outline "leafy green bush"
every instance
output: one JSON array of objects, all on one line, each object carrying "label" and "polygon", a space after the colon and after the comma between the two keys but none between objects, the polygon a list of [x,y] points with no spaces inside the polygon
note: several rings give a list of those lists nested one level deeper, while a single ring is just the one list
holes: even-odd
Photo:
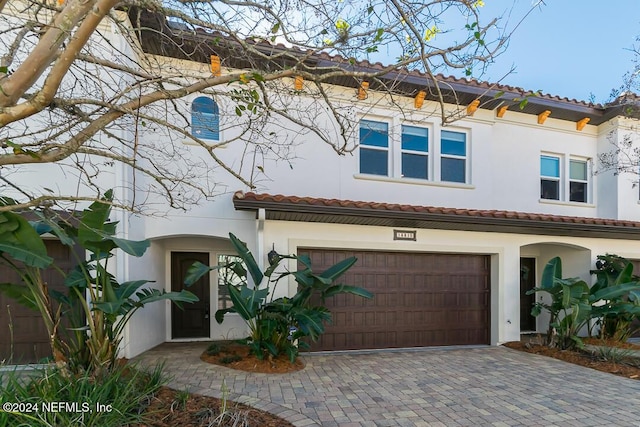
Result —
[{"label": "leafy green bush", "polygon": [[[602,305],[594,308],[594,315],[598,317],[597,325],[600,329],[600,337],[607,339],[613,339],[619,341],[625,341],[635,332],[632,328],[632,322],[640,316],[640,290],[631,289],[628,293],[612,298]],[[640,283],[640,277],[633,274],[633,264],[625,258],[611,254],[597,256],[596,269],[590,272],[596,275],[597,280],[592,288],[592,292],[610,287],[620,283]]]},{"label": "leafy green bush", "polygon": [[[269,258],[270,265],[263,274],[245,243],[230,232],[230,239],[242,261],[233,261],[226,265],[210,267],[198,262],[194,263],[188,271],[185,284],[190,285],[212,270],[222,268],[231,268],[235,273],[236,282],[227,281],[225,284],[234,306],[216,311],[216,321],[221,324],[226,313],[238,313],[246,322],[250,331],[248,343],[253,354],[262,359],[286,354],[292,363],[297,359],[299,347],[308,348],[308,344],[303,338],[315,341],[325,331],[324,324],[331,320],[331,314],[324,305],[314,306],[310,304],[313,295],[318,295],[321,301],[338,294],[348,293],[367,298],[373,298],[372,294],[363,288],[335,283],[357,260],[355,256],[341,261],[320,274],[312,273],[310,259],[304,256],[271,254]],[[292,297],[274,298],[275,290],[279,281],[292,275],[298,285],[298,292]],[[285,259],[293,259],[303,265],[303,269],[291,272],[286,271],[279,273],[275,279],[270,278]],[[248,283],[251,277],[253,284]]]},{"label": "leafy green bush", "polygon": [[578,278],[562,278],[562,264],[560,257],[555,257],[548,262],[544,269],[540,286],[528,291],[527,293],[543,292],[549,294],[551,298],[550,305],[543,301],[536,301],[531,313],[534,317],[539,315],[543,309],[550,313],[549,330],[547,336],[547,344],[566,349],[584,346],[578,334],[586,325],[591,335],[593,323],[601,323],[606,319],[614,319],[619,316],[625,316],[637,306],[628,302],[629,295],[636,295],[640,290],[640,283],[632,281],[632,263],[627,263],[623,269],[615,274],[602,270],[597,282],[590,288],[586,282]]},{"label": "leafy green bush", "polygon": [[30,409],[14,412],[0,411],[0,426],[122,426],[138,423],[144,423],[144,411],[150,399],[165,382],[162,373],[162,366],[159,365],[149,373],[144,373],[129,366],[113,368],[96,376],[87,373],[80,375],[70,376],[56,368],[28,373],[7,372],[0,375],[0,401],[28,405]]},{"label": "leafy green bush", "polygon": [[[70,220],[51,218],[40,212],[33,212],[41,219],[31,224],[19,215],[9,212],[0,213],[0,260],[15,270],[23,280],[19,283],[0,283],[0,290],[24,305],[40,312],[47,330],[54,359],[60,368],[69,366],[72,372],[80,372],[85,369],[96,370],[108,370],[115,363],[122,334],[126,325],[136,311],[145,305],[156,301],[169,300],[180,306],[182,302],[193,302],[199,299],[190,291],[168,292],[142,287],[150,281],[138,280],[120,283],[109,272],[108,263],[118,248],[131,256],[141,257],[149,246],[149,240],[135,241],[118,238],[116,234],[117,222],[110,221],[112,193],[109,189],[100,201],[94,203]],[[46,233],[55,234],[64,245],[79,246],[90,255],[88,259],[82,253],[75,269],[68,274],[62,273],[68,293],[49,292],[47,284],[42,278],[42,271],[53,263],[53,259],[47,256],[45,246],[40,235]],[[63,314],[69,319],[72,326],[67,332],[60,325]],[[60,304],[58,309],[53,305],[54,298]]]},{"label": "leafy green bush", "polygon": [[213,343],[209,345],[206,350],[207,355],[209,355],[214,356],[219,354],[222,350],[222,348],[220,344],[216,343]]},{"label": "leafy green bush", "polygon": [[242,360],[242,356],[235,354],[230,355],[224,356],[219,359],[219,362],[223,364],[230,364]]}]

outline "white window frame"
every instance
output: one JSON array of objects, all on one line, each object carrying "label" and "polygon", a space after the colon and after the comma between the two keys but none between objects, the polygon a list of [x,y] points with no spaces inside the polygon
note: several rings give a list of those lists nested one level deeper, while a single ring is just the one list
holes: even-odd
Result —
[{"label": "white window frame", "polygon": [[[558,199],[551,199],[543,198],[540,190],[540,198],[540,202],[559,202],[564,204],[579,205],[591,205],[593,201],[592,186],[593,188],[593,180],[590,176],[592,167],[592,159],[587,157],[578,156],[565,153],[541,152],[539,158],[539,181],[540,189],[542,180],[557,181],[559,190]],[[541,160],[543,157],[558,158],[559,168],[559,177],[546,176],[542,174],[541,165]],[[577,182],[586,184],[585,195],[586,200],[582,201],[571,201],[571,182]],[[586,167],[586,180],[571,178],[571,162],[583,162]]]},{"label": "white window frame", "polygon": [[[590,189],[591,187],[589,177],[590,163],[590,159],[583,158],[577,157],[570,157],[568,165],[568,186],[567,190],[568,200],[572,203],[590,203]],[[570,200],[571,196],[571,183],[573,182],[586,184],[585,195],[585,201],[574,201]],[[571,162],[580,162],[585,164],[585,169],[586,177],[584,180],[580,179],[575,179],[571,178]]]},{"label": "white window frame", "polygon": [[[376,117],[361,117],[358,123],[358,173],[366,175],[384,177],[389,177],[393,176],[394,170],[392,163],[393,140],[392,135],[393,124],[390,121],[381,119]],[[366,172],[362,172],[361,168],[362,152],[363,147],[366,150],[384,151],[387,155],[387,175]],[[387,146],[383,147],[379,146],[362,144],[361,133],[363,121],[386,124],[387,128]]]},{"label": "white window frame", "polygon": [[[439,159],[438,158],[439,168],[439,180],[440,182],[456,184],[465,184],[469,183],[470,169],[469,161],[470,155],[470,138],[469,131],[465,129],[455,128],[448,128],[444,129],[440,129],[438,149]],[[465,137],[465,156],[450,154],[443,154],[442,149],[442,132],[449,132],[463,134]],[[464,160],[464,181],[450,181],[442,179],[442,159],[453,159]]]},{"label": "white window frame", "polygon": [[[558,183],[558,199],[546,198],[542,197],[542,194],[540,194],[540,199],[543,200],[561,201],[564,200],[564,194],[565,194],[563,182],[563,175],[564,165],[563,156],[559,154],[553,153],[546,153],[542,152],[538,158],[539,165],[540,169],[539,174],[539,179],[540,191],[542,184],[542,180],[553,181]],[[556,177],[547,175],[543,175],[541,164],[544,157],[557,159],[558,163],[558,176]]]},{"label": "white window frame", "polygon": [[[432,154],[433,145],[432,130],[430,127],[417,125],[413,123],[402,123],[400,127],[400,140],[399,144],[400,160],[400,164],[398,173],[402,179],[415,179],[419,180],[430,181],[433,179]],[[412,127],[426,130],[427,134],[427,151],[422,151],[417,150],[403,149],[402,147],[404,132],[404,127]],[[403,154],[418,155],[426,158],[426,171],[427,173],[425,178],[405,177],[403,173],[404,164],[403,163]]]}]

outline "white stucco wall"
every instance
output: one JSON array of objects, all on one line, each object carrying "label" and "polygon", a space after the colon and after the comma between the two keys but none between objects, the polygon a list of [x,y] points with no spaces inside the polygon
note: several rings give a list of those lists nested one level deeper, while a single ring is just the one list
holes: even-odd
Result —
[{"label": "white stucco wall", "polygon": [[[430,146],[436,148],[442,128],[435,104],[427,102],[421,110],[414,109],[411,97],[394,99],[407,108],[403,115],[379,94],[371,92],[367,100],[356,101],[353,89],[327,88],[343,110],[353,117],[351,152],[341,156],[317,136],[276,118],[264,128],[276,132],[290,154],[288,161],[278,161],[268,156],[256,163],[242,162],[254,154],[243,140],[233,141],[246,118],[236,118],[233,104],[221,97],[222,121],[221,142],[230,141],[226,146],[214,150],[221,160],[255,179],[255,191],[276,194],[433,206],[508,210],[573,216],[614,218],[640,220],[638,189],[632,187],[629,176],[609,174],[590,176],[590,203],[557,202],[540,200],[540,154],[557,154],[564,160],[564,181],[571,156],[593,160],[607,148],[607,136],[612,130],[619,141],[627,132],[635,132],[630,124],[615,121],[577,131],[574,123],[550,118],[542,125],[537,124],[536,116],[510,111],[502,118],[497,118],[494,111],[481,110],[447,128],[468,133],[467,167],[469,180],[464,184],[401,179],[400,174],[400,144],[397,131],[403,123],[430,129]],[[216,198],[189,206],[187,211],[169,209],[162,197],[148,193],[150,179],[137,173],[133,190],[133,174],[127,168],[103,165],[97,179],[102,189],[115,188],[122,200],[140,200],[159,211],[159,215],[143,217],[117,213],[123,236],[133,239],[152,239],[151,249],[140,260],[118,254],[115,269],[119,281],[144,278],[156,281],[151,286],[170,291],[170,251],[200,251],[212,254],[229,251],[227,236],[230,231],[245,241],[261,263],[273,244],[279,252],[295,253],[299,246],[338,248],[488,254],[492,259],[491,342],[496,343],[517,339],[519,335],[519,260],[522,255],[537,258],[538,278],[546,261],[554,256],[562,256],[566,276],[587,274],[598,254],[612,253],[640,260],[640,244],[634,241],[419,229],[417,242],[393,242],[391,228],[295,222],[258,221],[254,212],[238,212],[232,206],[233,191],[251,189],[210,160],[202,148],[169,131],[150,127],[140,129],[139,141],[156,144],[160,147],[179,147],[187,162],[176,162],[173,166],[178,169],[186,164],[208,162],[202,169],[202,179],[208,178]],[[356,120],[364,118],[387,121],[395,132],[390,139],[390,177],[360,175]],[[131,357],[170,338],[170,303],[159,303],[140,310],[129,325],[123,344],[125,355]],[[62,193],[93,194],[80,177],[62,173],[60,165],[39,165],[12,170],[26,188],[36,191],[46,187]],[[211,316],[211,338],[240,337],[247,331],[239,318],[230,317],[220,327]],[[302,111],[313,108],[316,103],[302,93],[291,96],[290,105]],[[172,60],[172,66],[204,75],[207,65]],[[312,118],[319,129],[337,129],[328,115],[320,111]],[[435,149],[430,155],[430,167],[438,176],[439,159]],[[189,105],[195,95],[177,102],[185,116],[189,116]],[[123,39],[114,33],[107,36],[117,46],[124,48]],[[279,288],[280,295],[294,293],[295,285],[290,282],[289,289]],[[130,128],[121,135],[132,141],[134,136]],[[211,302],[217,299],[212,285]]]}]

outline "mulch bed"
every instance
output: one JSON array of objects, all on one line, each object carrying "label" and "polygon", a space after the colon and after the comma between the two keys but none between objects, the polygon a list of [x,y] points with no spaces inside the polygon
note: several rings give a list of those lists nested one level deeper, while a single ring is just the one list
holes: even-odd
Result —
[{"label": "mulch bed", "polygon": [[[640,379],[640,367],[631,364],[604,360],[596,354],[581,351],[561,350],[557,348],[553,348],[533,342],[506,342],[503,346],[513,349],[530,353],[539,354],[601,371],[628,378],[636,379]],[[597,340],[590,340],[588,344],[595,345],[602,345],[603,343]],[[640,350],[639,345],[634,348]]]},{"label": "mulch bed", "polygon": [[199,357],[205,362],[248,372],[258,373],[279,374],[297,371],[303,369],[304,365],[303,361],[299,358],[293,363],[286,357],[258,359],[255,355],[251,354],[248,346],[243,344],[231,341],[216,342],[219,351],[214,354],[210,354],[206,351]]},{"label": "mulch bed", "polygon": [[230,401],[226,401],[226,416],[220,416],[221,408],[223,403],[221,399],[194,394],[190,394],[185,400],[178,391],[163,386],[160,391],[152,399],[146,411],[147,423],[137,427],[172,427],[176,426],[187,427],[213,426],[230,427],[244,426],[259,427],[294,427],[291,423],[270,413]]},{"label": "mulch bed", "polygon": [[[147,423],[138,427],[171,427],[176,426],[193,427],[208,426],[235,427],[240,426],[263,427],[294,427],[292,424],[273,414],[230,401],[226,403],[227,413],[225,417],[220,416],[223,401],[217,398],[193,394],[186,395],[182,393],[164,386],[151,401],[146,412],[149,418]],[[201,360],[209,363],[245,371],[257,373],[281,374],[300,370],[304,368],[304,363],[299,358],[293,365],[288,359],[283,357],[261,360],[250,354],[248,346],[232,341],[215,342],[217,348],[214,354],[208,354],[206,350],[201,356]]]}]

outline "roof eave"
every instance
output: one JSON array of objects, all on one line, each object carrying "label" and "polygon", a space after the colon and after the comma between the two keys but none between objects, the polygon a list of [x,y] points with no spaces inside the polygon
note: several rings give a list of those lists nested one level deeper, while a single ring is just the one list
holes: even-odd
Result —
[{"label": "roof eave", "polygon": [[300,204],[283,201],[250,200],[234,198],[234,207],[238,210],[250,210],[265,209],[267,219],[272,220],[295,221],[400,227],[485,232],[498,232],[505,233],[618,239],[629,240],[640,240],[640,227],[631,227],[602,224],[583,224],[574,222],[554,221],[546,221],[521,218],[501,218],[435,213],[348,207]]}]

